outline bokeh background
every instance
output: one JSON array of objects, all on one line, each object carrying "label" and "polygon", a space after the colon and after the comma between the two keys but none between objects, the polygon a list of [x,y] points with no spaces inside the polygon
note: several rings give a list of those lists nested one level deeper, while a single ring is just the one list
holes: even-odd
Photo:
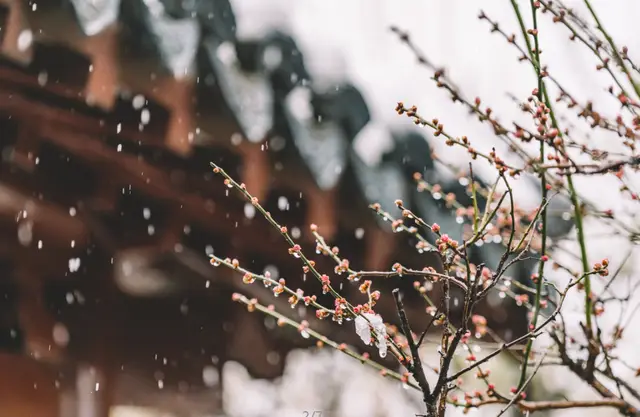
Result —
[{"label": "bokeh background", "polygon": [[[434,65],[443,67],[468,98],[479,97],[504,121],[526,121],[512,97],[526,98],[536,84],[534,74],[514,49],[476,17],[481,9],[509,33],[520,33],[507,1],[394,1],[194,0],[3,0],[0,74],[2,167],[0,185],[2,224],[2,367],[0,416],[128,417],[143,416],[305,416],[321,410],[323,416],[410,416],[420,411],[420,396],[334,351],[315,348],[313,342],[229,301],[235,290],[275,305],[298,320],[306,318],[333,338],[362,348],[349,321],[342,326],[313,321],[304,308],[289,309],[285,298],[273,299],[268,290],[241,285],[240,276],[210,267],[207,254],[235,257],[257,272],[268,271],[313,293],[320,290],[304,280],[299,266],[254,209],[212,177],[208,163],[213,160],[242,181],[311,252],[314,243],[306,231],[312,222],[360,268],[387,269],[395,260],[421,265],[433,263],[366,209],[374,201],[391,210],[396,197],[407,201],[430,222],[437,222],[456,236],[463,228],[441,201],[444,193],[453,192],[465,199],[465,185],[447,165],[466,170],[466,153],[450,147],[393,111],[398,101],[417,106],[424,117],[439,119],[455,135],[467,135],[481,151],[495,147],[508,161],[512,157],[502,142],[434,85],[432,74],[389,29],[392,24],[406,31]],[[543,58],[550,70],[577,99],[594,101],[615,115],[618,104],[605,92],[609,82],[585,49],[568,41],[568,32],[545,16],[540,19]],[[592,1],[614,38],[634,53],[640,46],[634,24],[640,14],[640,4],[632,0]],[[590,258],[609,257],[615,266],[632,253],[619,288],[625,291],[636,268],[633,247],[599,224],[588,224]],[[576,186],[596,207],[610,208],[636,226],[636,217],[612,180],[590,178]],[[509,298],[498,295],[481,307],[501,338],[508,341],[524,329],[524,314]],[[563,371],[543,370],[545,379],[531,388],[530,398],[586,398],[592,393]],[[561,215],[570,207],[558,197],[553,227],[558,260],[574,263],[571,222]],[[491,363],[497,385],[509,389],[520,373],[509,357]],[[524,176],[514,187],[519,204],[532,209],[540,198],[534,181]],[[416,170],[444,187],[443,193],[418,196],[410,179]],[[585,131],[585,142],[614,151],[618,144],[607,134],[589,135],[588,126],[567,114],[568,122]],[[473,255],[491,265],[500,256],[500,242],[488,242]],[[492,182],[492,168],[478,160],[473,171],[484,182]],[[620,353],[633,359],[634,345],[640,341],[631,331]],[[535,263],[512,272],[513,279],[526,281]],[[437,364],[435,345],[428,342],[423,350],[429,364]],[[570,300],[567,317],[580,312],[582,300]],[[418,323],[425,307],[415,302],[410,312]],[[611,412],[579,410],[553,413],[587,415]],[[618,313],[612,310],[601,319],[614,325]],[[495,415],[496,409],[472,410],[468,414]],[[492,349],[479,343],[477,357]],[[582,1],[565,1],[580,12]],[[394,308],[382,305],[391,322]],[[559,283],[567,277],[548,271]],[[624,320],[633,323],[635,309]],[[441,162],[431,160],[432,150]]]}]

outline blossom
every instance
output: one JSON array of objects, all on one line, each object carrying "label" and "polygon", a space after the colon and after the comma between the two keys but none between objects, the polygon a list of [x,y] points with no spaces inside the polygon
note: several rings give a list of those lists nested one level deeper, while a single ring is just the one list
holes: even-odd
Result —
[{"label": "blossom", "polygon": [[371,345],[371,330],[375,331],[377,338],[376,345],[379,350],[380,357],[385,357],[387,353],[386,334],[386,327],[381,316],[376,314],[366,313],[360,315],[354,320],[356,333],[366,345]]}]

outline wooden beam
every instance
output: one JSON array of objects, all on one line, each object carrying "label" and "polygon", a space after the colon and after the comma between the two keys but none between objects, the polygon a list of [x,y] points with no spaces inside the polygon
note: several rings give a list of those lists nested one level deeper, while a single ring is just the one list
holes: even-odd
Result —
[{"label": "wooden beam", "polygon": [[[88,242],[88,233],[82,222],[69,215],[69,211],[64,211],[52,204],[38,201],[13,188],[0,183],[0,220],[5,226],[12,225],[14,230],[9,234],[18,237],[19,232],[25,234],[23,243],[26,246],[31,244],[38,245],[37,240],[41,240],[52,246],[50,250],[61,249],[71,246],[71,241],[75,242],[72,246],[85,247]],[[24,230],[27,226],[29,230]]]}]

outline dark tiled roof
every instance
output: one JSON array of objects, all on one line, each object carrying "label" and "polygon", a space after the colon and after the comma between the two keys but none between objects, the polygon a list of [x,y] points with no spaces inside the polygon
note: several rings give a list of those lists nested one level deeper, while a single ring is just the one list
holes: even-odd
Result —
[{"label": "dark tiled roof", "polygon": [[411,176],[416,172],[420,173],[429,181],[428,175],[435,173],[435,167],[431,155],[431,149],[424,136],[414,131],[406,131],[404,132],[393,132],[392,134],[395,144],[394,148],[383,156],[385,161],[391,161],[401,166],[406,175]]},{"label": "dark tiled roof", "polygon": [[252,142],[262,142],[273,127],[274,113],[274,93],[268,77],[264,72],[247,70],[243,69],[233,44],[223,43],[214,38],[207,38],[203,44],[203,54],[199,62],[199,72],[204,79],[203,89],[212,88],[221,94],[224,101],[241,128],[245,137]]},{"label": "dark tiled roof", "polygon": [[312,100],[314,108],[318,117],[328,118],[337,121],[342,127],[346,134],[350,139],[354,139],[357,135],[367,124],[371,119],[369,110],[364,98],[360,92],[355,86],[348,84],[336,86],[327,91],[321,93],[315,94]]},{"label": "dark tiled roof", "polygon": [[175,17],[170,14],[163,2],[156,0],[128,0],[121,3],[120,16],[128,42],[140,51],[147,51],[155,54],[161,61],[165,69],[177,75],[191,66],[194,60],[201,37],[200,23],[196,19],[189,17]]},{"label": "dark tiled roof", "polygon": [[278,108],[282,110],[275,116],[282,121],[276,125],[281,129],[278,133],[293,143],[299,155],[307,166],[317,185],[323,190],[335,188],[346,168],[349,145],[347,137],[336,121],[329,119],[318,119],[314,114],[310,99],[313,93],[309,87],[298,87],[282,101]]},{"label": "dark tiled roof", "polygon": [[120,0],[106,0],[98,2],[89,2],[85,0],[68,0],[74,11],[80,27],[85,34],[89,36],[95,35],[103,30],[118,19],[120,3]]},{"label": "dark tiled roof", "polygon": [[[163,5],[167,15],[175,19],[195,19],[200,25],[204,34],[212,36],[225,41],[235,41],[236,37],[236,20],[230,2],[226,0],[155,0]],[[153,2],[146,1],[151,4]]]}]

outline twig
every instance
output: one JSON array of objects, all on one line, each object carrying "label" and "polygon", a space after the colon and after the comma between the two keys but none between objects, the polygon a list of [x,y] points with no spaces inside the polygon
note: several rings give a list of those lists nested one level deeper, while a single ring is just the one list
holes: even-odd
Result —
[{"label": "twig", "polygon": [[413,334],[400,296],[399,289],[395,288],[392,292],[395,301],[403,332],[407,339],[412,357],[407,363],[408,370],[410,371],[416,380],[423,394],[423,400],[428,410],[433,410],[433,400],[429,385],[422,365],[418,348],[413,338]]}]

